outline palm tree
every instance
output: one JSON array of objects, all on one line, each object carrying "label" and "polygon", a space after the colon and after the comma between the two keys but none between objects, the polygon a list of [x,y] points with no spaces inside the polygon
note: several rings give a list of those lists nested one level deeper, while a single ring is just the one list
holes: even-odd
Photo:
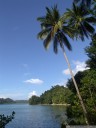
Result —
[{"label": "palm tree", "polygon": [[75,87],[80,101],[81,105],[83,109],[85,119],[86,123],[87,124],[88,124],[87,113],[87,112],[84,105],[83,101],[79,92],[79,90],[73,75],[71,67],[65,51],[65,46],[69,49],[67,50],[72,50],[71,44],[69,42],[67,38],[68,35],[70,38],[74,38],[74,35],[75,29],[73,29],[70,25],[70,27],[66,25],[66,22],[64,21],[65,17],[61,17],[57,8],[57,6],[53,6],[55,7],[50,9],[47,7],[46,6],[46,11],[47,11],[45,16],[37,18],[38,22],[39,20],[41,24],[41,30],[38,34],[38,38],[43,39],[44,41],[44,47],[47,49],[48,48],[50,43],[52,42],[50,41],[53,41],[53,45],[54,51],[56,54],[58,51],[58,45],[60,46],[62,50],[66,61],[68,65],[69,70],[73,80],[74,84]]},{"label": "palm tree", "polygon": [[96,18],[89,13],[88,9],[85,8],[83,4],[82,6],[82,4],[78,6],[73,3],[73,8],[71,9],[67,9],[67,11],[64,15],[64,16],[66,19],[70,27],[74,28],[76,30],[75,35],[76,39],[80,38],[83,42],[84,41],[84,37],[88,38],[94,34],[95,30],[93,27],[93,24],[96,23]]}]

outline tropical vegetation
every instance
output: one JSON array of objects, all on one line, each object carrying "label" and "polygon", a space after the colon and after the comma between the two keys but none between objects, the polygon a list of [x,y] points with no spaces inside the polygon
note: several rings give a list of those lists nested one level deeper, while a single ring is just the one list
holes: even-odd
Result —
[{"label": "tropical vegetation", "polygon": [[[90,125],[95,125],[96,123],[96,33],[92,38],[92,43],[91,41],[90,46],[86,47],[85,50],[85,51],[89,58],[86,62],[86,63],[89,68],[88,70],[82,72],[78,72],[75,76],[76,82],[78,83],[81,96],[82,96],[84,104],[85,104],[87,112],[89,116],[88,115],[88,120]],[[67,87],[72,91],[72,95],[68,98],[72,100],[69,100],[70,106],[67,107],[67,114],[68,120],[66,121],[70,124],[84,124],[84,125],[86,124],[84,120],[83,112],[80,106],[80,103],[79,103],[73,83],[72,79],[69,79],[67,83]]]},{"label": "tropical vegetation", "polygon": [[71,91],[67,88],[63,86],[57,85],[56,86],[52,86],[52,88],[51,89],[46,91],[39,96],[41,97],[33,95],[29,100],[29,104],[33,105],[34,104],[44,104],[42,105],[46,104],[48,105],[49,104],[53,104],[51,105],[58,104],[65,104],[66,105],[69,99],[68,98],[71,93]]},{"label": "tropical vegetation", "polygon": [[[69,61],[66,55],[65,48],[66,45],[69,50],[72,50],[71,44],[69,42],[67,37],[69,36],[70,38],[75,39],[81,39],[83,42],[85,39],[85,37],[88,38],[92,36],[95,32],[95,30],[93,27],[93,26],[96,22],[96,18],[94,15],[94,10],[90,10],[91,6],[91,0],[89,1],[86,0],[86,1],[81,0],[81,2],[79,5],[74,3],[72,9],[67,9],[67,13],[66,11],[63,16],[61,16],[57,8],[57,6],[54,6],[54,7],[50,9],[47,7],[46,8],[46,15],[42,17],[37,18],[38,21],[40,21],[41,29],[41,30],[38,34],[38,38],[44,40],[44,46],[46,49],[48,48],[51,41],[53,41],[53,48],[55,53],[59,52],[58,51],[58,45],[60,46],[62,50],[66,61],[68,65],[69,70],[72,77],[73,82],[79,99],[81,106],[83,110],[83,114],[85,119],[86,124],[89,124],[88,114],[85,106],[81,96],[80,93],[79,89],[73,74],[71,68]],[[92,8],[95,8],[96,6],[92,5],[95,6]],[[94,3],[95,5],[95,1],[93,1]],[[77,0],[78,3],[79,0]],[[75,1],[76,3],[76,0]],[[88,6],[85,6],[86,5]]]}]

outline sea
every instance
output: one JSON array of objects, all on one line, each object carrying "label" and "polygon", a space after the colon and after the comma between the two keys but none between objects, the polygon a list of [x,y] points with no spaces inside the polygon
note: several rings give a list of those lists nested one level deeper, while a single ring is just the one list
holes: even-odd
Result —
[{"label": "sea", "polygon": [[4,105],[0,105],[0,114],[3,114],[7,116],[8,115],[12,115],[10,114],[14,111],[15,112],[15,116],[13,120],[6,125],[5,128],[61,128],[61,126],[62,122],[63,122],[67,119],[66,114],[66,108],[62,105],[58,106],[60,105],[37,105],[21,104],[2,104]]}]

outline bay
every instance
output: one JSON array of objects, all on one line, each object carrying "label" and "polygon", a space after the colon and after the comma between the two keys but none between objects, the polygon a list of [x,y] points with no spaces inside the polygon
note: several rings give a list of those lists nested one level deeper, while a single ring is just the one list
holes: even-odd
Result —
[{"label": "bay", "polygon": [[42,105],[37,105],[21,104],[2,104],[4,105],[0,105],[0,114],[10,115],[13,112],[11,111],[15,111],[16,115],[15,113],[15,118],[10,123],[6,125],[6,128],[60,128],[61,126],[62,120],[63,122],[66,118],[65,111],[65,107],[61,105],[60,106]]}]

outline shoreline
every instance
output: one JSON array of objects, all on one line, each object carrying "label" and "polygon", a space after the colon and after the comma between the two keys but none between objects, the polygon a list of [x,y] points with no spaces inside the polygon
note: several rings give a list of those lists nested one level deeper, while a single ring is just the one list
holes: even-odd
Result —
[{"label": "shoreline", "polygon": [[45,105],[56,106],[70,106],[70,104],[39,104],[41,105]]}]

